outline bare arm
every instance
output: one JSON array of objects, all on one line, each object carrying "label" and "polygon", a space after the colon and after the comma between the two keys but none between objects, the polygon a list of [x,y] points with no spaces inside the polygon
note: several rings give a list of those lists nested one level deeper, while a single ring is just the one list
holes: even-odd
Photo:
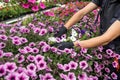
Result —
[{"label": "bare arm", "polygon": [[90,12],[98,7],[97,5],[92,2],[90,3],[85,7],[77,12],[77,13],[72,16],[64,26],[68,29],[77,22],[81,19],[82,19],[82,17]]},{"label": "bare arm", "polygon": [[120,21],[116,20],[118,21],[115,21],[103,35],[93,38],[87,40],[79,41],[75,41],[74,44],[76,46],[78,46],[79,43],[81,47],[86,48],[90,48],[100,46],[106,45],[107,44],[116,38],[120,36]]}]

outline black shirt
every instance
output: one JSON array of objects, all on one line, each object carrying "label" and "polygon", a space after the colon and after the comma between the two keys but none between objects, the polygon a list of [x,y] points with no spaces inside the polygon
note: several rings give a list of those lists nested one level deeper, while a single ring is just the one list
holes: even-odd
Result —
[{"label": "black shirt", "polygon": [[[102,34],[117,20],[119,20],[120,22],[120,0],[93,0],[91,1],[97,5],[97,6],[101,7],[100,18],[100,33]],[[120,37],[117,38],[108,44],[109,45],[104,46],[104,48],[108,49],[109,48],[115,51],[115,52],[120,54]]]}]

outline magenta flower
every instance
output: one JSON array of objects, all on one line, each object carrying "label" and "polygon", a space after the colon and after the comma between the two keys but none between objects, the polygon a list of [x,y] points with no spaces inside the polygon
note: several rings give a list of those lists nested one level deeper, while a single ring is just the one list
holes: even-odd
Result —
[{"label": "magenta flower", "polygon": [[21,43],[27,43],[29,41],[27,39],[22,37],[23,38],[20,38]]},{"label": "magenta flower", "polygon": [[10,0],[4,0],[5,4],[6,3],[10,2]]},{"label": "magenta flower", "polygon": [[5,65],[0,65],[0,77],[4,76],[6,74],[6,70],[4,66]]},{"label": "magenta flower", "polygon": [[76,80],[76,77],[74,73],[73,72],[69,72],[68,75],[69,80]]},{"label": "magenta flower", "polygon": [[58,63],[57,64],[58,68],[62,70],[64,70],[64,66],[62,64]]},{"label": "magenta flower", "polygon": [[34,28],[34,33],[39,33],[40,32],[40,28]]},{"label": "magenta flower", "polygon": [[18,49],[18,51],[22,54],[27,54],[28,52],[24,49]]},{"label": "magenta flower", "polygon": [[105,71],[108,73],[110,73],[110,69],[109,68],[105,68]]},{"label": "magenta flower", "polygon": [[28,76],[24,73],[22,73],[18,75],[18,80],[29,80],[29,76]]},{"label": "magenta flower", "polygon": [[43,70],[47,68],[47,65],[45,61],[39,61],[41,62],[37,63],[37,66],[38,70]]},{"label": "magenta flower", "polygon": [[106,53],[110,55],[114,52],[110,49],[107,49],[106,52]]},{"label": "magenta flower", "polygon": [[45,14],[45,15],[53,17],[55,16],[54,12],[48,11],[43,13]]},{"label": "magenta flower", "polygon": [[49,73],[46,73],[44,77],[44,80],[54,80],[53,76]]},{"label": "magenta flower", "polygon": [[116,73],[113,72],[111,75],[111,77],[115,80],[117,80],[118,75],[117,77]]},{"label": "magenta flower", "polygon": [[5,35],[0,35],[0,39],[4,41],[8,40],[8,37]]},{"label": "magenta flower", "polygon": [[70,71],[70,66],[68,64],[64,64],[64,72],[66,72]]},{"label": "magenta flower", "polygon": [[46,7],[44,3],[42,2],[40,2],[40,8],[45,9]]},{"label": "magenta flower", "polygon": [[43,41],[40,41],[38,44],[39,48],[40,47],[47,45],[47,43]]},{"label": "magenta flower", "polygon": [[28,46],[24,47],[24,50],[28,52],[28,53],[32,52],[32,48]]},{"label": "magenta flower", "polygon": [[5,78],[7,80],[18,80],[18,74],[14,72],[9,73],[6,77],[5,75]]},{"label": "magenta flower", "polygon": [[40,10],[39,9],[38,5],[34,5],[32,8],[32,11],[36,12],[36,11]]},{"label": "magenta flower", "polygon": [[32,53],[39,53],[39,49],[37,48],[33,48]]},{"label": "magenta flower", "polygon": [[28,55],[27,60],[31,61],[29,62],[34,62],[35,58],[36,57],[32,55]]},{"label": "magenta flower", "polygon": [[71,49],[65,48],[64,51],[65,53],[70,54],[71,53]]},{"label": "magenta flower", "polygon": [[0,57],[1,59],[4,55],[2,50],[0,50]]},{"label": "magenta flower", "polygon": [[39,22],[38,25],[42,27],[43,27],[47,26],[41,22]]},{"label": "magenta flower", "polygon": [[53,47],[51,47],[51,51],[53,52],[57,52],[57,48]]},{"label": "magenta flower", "polygon": [[28,75],[27,76],[31,77],[35,77],[37,75],[35,71],[27,70],[24,72]]},{"label": "magenta flower", "polygon": [[25,59],[24,55],[20,55],[19,57],[18,55],[18,63],[21,63],[26,60]]},{"label": "magenta flower", "polygon": [[34,47],[36,44],[34,42],[30,42],[32,43],[29,43],[29,47]]},{"label": "magenta flower", "polygon": [[12,57],[13,55],[13,53],[11,52],[8,52],[4,53],[4,56],[7,57]]},{"label": "magenta flower", "polygon": [[98,54],[97,57],[98,59],[102,59],[102,54]]},{"label": "magenta flower", "polygon": [[88,67],[88,65],[86,61],[82,61],[80,62],[79,63],[79,67],[84,70]]},{"label": "magenta flower", "polygon": [[28,9],[30,6],[30,4],[28,3],[23,3],[22,6],[23,8]]},{"label": "magenta flower", "polygon": [[36,55],[35,59],[35,63],[39,63],[40,61],[44,61],[44,56],[43,56],[39,54],[40,55]]},{"label": "magenta flower", "polygon": [[6,47],[6,43],[2,42],[0,42],[0,49],[2,49]]},{"label": "magenta flower", "polygon": [[86,73],[83,73],[78,75],[78,80],[87,80],[88,78]]},{"label": "magenta flower", "polygon": [[70,64],[70,68],[76,70],[78,66],[78,63],[74,62],[75,61],[70,61],[69,66]]},{"label": "magenta flower", "polygon": [[29,0],[27,1],[34,4],[36,1],[37,0]]},{"label": "magenta flower", "polygon": [[54,32],[54,28],[51,26],[48,27],[49,32]]},{"label": "magenta flower", "polygon": [[12,62],[9,62],[5,63],[5,65],[6,71],[10,72],[14,72],[17,68],[16,63]]},{"label": "magenta flower", "polygon": [[42,47],[42,51],[45,52],[46,52],[50,50],[50,46],[48,45],[46,45]]},{"label": "magenta flower", "polygon": [[27,66],[27,69],[32,71],[36,71],[37,68],[35,64],[31,63]]},{"label": "magenta flower", "polygon": [[14,45],[18,45],[18,46],[22,44],[19,40],[12,40],[12,42]]},{"label": "magenta flower", "polygon": [[26,68],[20,67],[19,66],[16,72],[19,74],[24,73],[26,70]]},{"label": "magenta flower", "polygon": [[113,67],[116,68],[117,68],[118,64],[115,60],[114,62],[112,62]]},{"label": "magenta flower", "polygon": [[47,33],[47,29],[41,29],[39,35],[42,36],[46,34]]},{"label": "magenta flower", "polygon": [[68,76],[62,73],[61,72],[60,77],[65,80],[69,80]]}]

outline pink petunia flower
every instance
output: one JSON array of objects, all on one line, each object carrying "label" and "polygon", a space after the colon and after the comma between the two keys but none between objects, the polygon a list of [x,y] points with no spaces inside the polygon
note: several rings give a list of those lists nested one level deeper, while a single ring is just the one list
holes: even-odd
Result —
[{"label": "pink petunia flower", "polygon": [[37,0],[29,0],[27,1],[34,4],[36,1]]},{"label": "pink petunia flower", "polygon": [[28,9],[30,6],[30,4],[28,3],[23,3],[22,6],[23,8]]},{"label": "pink petunia flower", "polygon": [[32,5],[32,11],[37,12],[39,9],[38,5],[34,5],[33,7]]},{"label": "pink petunia flower", "polygon": [[44,3],[42,2],[40,2],[40,8],[45,9],[46,7]]},{"label": "pink petunia flower", "polygon": [[86,61],[82,61],[80,62],[79,63],[79,67],[84,70],[88,67],[88,65]]},{"label": "pink petunia flower", "polygon": [[14,72],[17,68],[16,63],[12,62],[9,62],[5,63],[5,65],[6,71],[10,72]]},{"label": "pink petunia flower", "polygon": [[0,65],[0,77],[4,76],[6,74],[6,70],[4,66],[5,65]]}]

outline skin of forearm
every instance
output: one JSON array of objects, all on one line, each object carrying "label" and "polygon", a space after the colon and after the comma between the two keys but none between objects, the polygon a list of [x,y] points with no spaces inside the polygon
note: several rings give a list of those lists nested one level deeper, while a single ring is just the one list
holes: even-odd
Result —
[{"label": "skin of forearm", "polygon": [[68,21],[64,26],[68,29],[73,25],[79,21],[81,19],[82,19],[85,14],[83,11],[84,10],[81,10],[79,11],[71,17]]},{"label": "skin of forearm", "polygon": [[94,47],[107,45],[110,41],[107,39],[106,40],[103,36],[100,36],[86,40],[80,41],[75,41],[74,44],[76,46],[84,48],[94,48]]}]

